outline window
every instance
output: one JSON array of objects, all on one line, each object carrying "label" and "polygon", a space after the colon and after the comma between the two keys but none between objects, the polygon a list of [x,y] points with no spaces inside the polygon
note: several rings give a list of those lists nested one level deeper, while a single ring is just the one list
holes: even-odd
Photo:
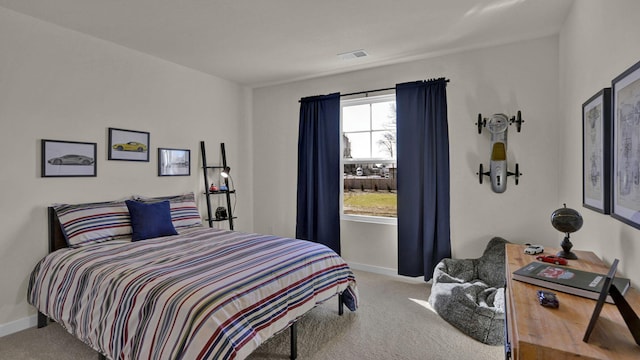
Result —
[{"label": "window", "polygon": [[349,100],[342,100],[341,105],[342,135],[342,155],[343,177],[342,210],[343,218],[361,220],[394,223],[397,215],[396,156],[396,113],[395,94]]}]

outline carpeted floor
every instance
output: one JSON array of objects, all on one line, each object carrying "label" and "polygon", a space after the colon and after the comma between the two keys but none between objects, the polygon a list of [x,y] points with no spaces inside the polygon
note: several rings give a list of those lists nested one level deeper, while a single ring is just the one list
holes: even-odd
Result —
[{"label": "carpeted floor", "polygon": [[[428,284],[407,282],[391,277],[356,270],[356,277],[360,294],[360,308],[354,314],[346,309],[343,316],[337,315],[337,301],[330,301],[318,307],[301,319],[298,326],[298,359],[320,360],[339,359],[396,360],[460,359],[489,360],[505,359],[503,346],[487,346],[463,334],[447,323],[431,310],[427,304],[430,288]],[[0,338],[0,359],[7,360],[16,359],[97,360],[98,354],[74,338],[58,325],[52,324],[42,329],[33,328]],[[248,359],[280,360],[289,358],[289,331],[285,331],[272,338],[255,351]]]}]

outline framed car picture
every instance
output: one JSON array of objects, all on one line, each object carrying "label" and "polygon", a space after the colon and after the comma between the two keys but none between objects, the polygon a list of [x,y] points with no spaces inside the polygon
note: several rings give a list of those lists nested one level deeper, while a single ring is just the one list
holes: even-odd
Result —
[{"label": "framed car picture", "polygon": [[610,214],[610,159],[611,151],[610,147],[611,125],[611,88],[604,88],[584,103],[582,107],[583,147],[583,206],[604,214]]},{"label": "framed car picture", "polygon": [[612,189],[612,202],[611,215],[615,218],[640,229],[640,61],[612,80],[613,150]]},{"label": "framed car picture", "polygon": [[186,149],[180,149],[158,148],[158,176],[190,176],[190,150]]},{"label": "framed car picture", "polygon": [[97,143],[52,140],[43,139],[41,142],[41,177],[97,177],[96,154]]},{"label": "framed car picture", "polygon": [[109,128],[108,155],[108,160],[141,161],[149,161],[150,136],[149,132],[138,131],[113,128]]}]

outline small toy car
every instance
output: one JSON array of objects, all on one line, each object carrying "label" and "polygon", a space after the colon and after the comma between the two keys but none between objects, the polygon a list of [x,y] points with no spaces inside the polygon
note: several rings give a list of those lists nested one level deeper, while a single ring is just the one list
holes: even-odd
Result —
[{"label": "small toy car", "polygon": [[544,252],[544,248],[542,245],[538,245],[526,244],[528,246],[524,249],[524,253],[526,254],[533,255],[538,254]]},{"label": "small toy car", "polygon": [[558,308],[559,306],[559,302],[557,298],[555,293],[547,291],[542,290],[538,290],[537,293],[538,300],[540,304],[541,305],[547,307],[554,308]]},{"label": "small toy car", "polygon": [[552,263],[558,265],[568,265],[568,261],[566,259],[553,255],[545,255],[543,256],[537,256],[536,259],[540,261],[545,262]]}]

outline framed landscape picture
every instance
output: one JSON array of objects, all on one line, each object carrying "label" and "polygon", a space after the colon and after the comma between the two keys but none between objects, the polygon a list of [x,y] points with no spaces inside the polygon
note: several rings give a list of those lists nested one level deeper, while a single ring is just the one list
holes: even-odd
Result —
[{"label": "framed landscape picture", "polygon": [[97,175],[96,157],[96,151],[97,147],[96,143],[80,142],[42,139],[41,142],[41,177],[94,177]]},{"label": "framed landscape picture", "polygon": [[628,69],[612,81],[613,153],[612,186],[612,202],[611,215],[615,218],[640,229],[640,61]]},{"label": "framed landscape picture", "polygon": [[113,128],[109,128],[108,155],[109,160],[142,161],[149,162],[149,156],[150,136],[149,132],[138,131]]},{"label": "framed landscape picture", "polygon": [[610,214],[610,159],[611,151],[610,147],[611,125],[611,88],[605,88],[593,96],[582,105],[583,145],[583,206],[604,214]]},{"label": "framed landscape picture", "polygon": [[158,148],[158,176],[190,176],[190,150],[186,149],[180,149]]}]

